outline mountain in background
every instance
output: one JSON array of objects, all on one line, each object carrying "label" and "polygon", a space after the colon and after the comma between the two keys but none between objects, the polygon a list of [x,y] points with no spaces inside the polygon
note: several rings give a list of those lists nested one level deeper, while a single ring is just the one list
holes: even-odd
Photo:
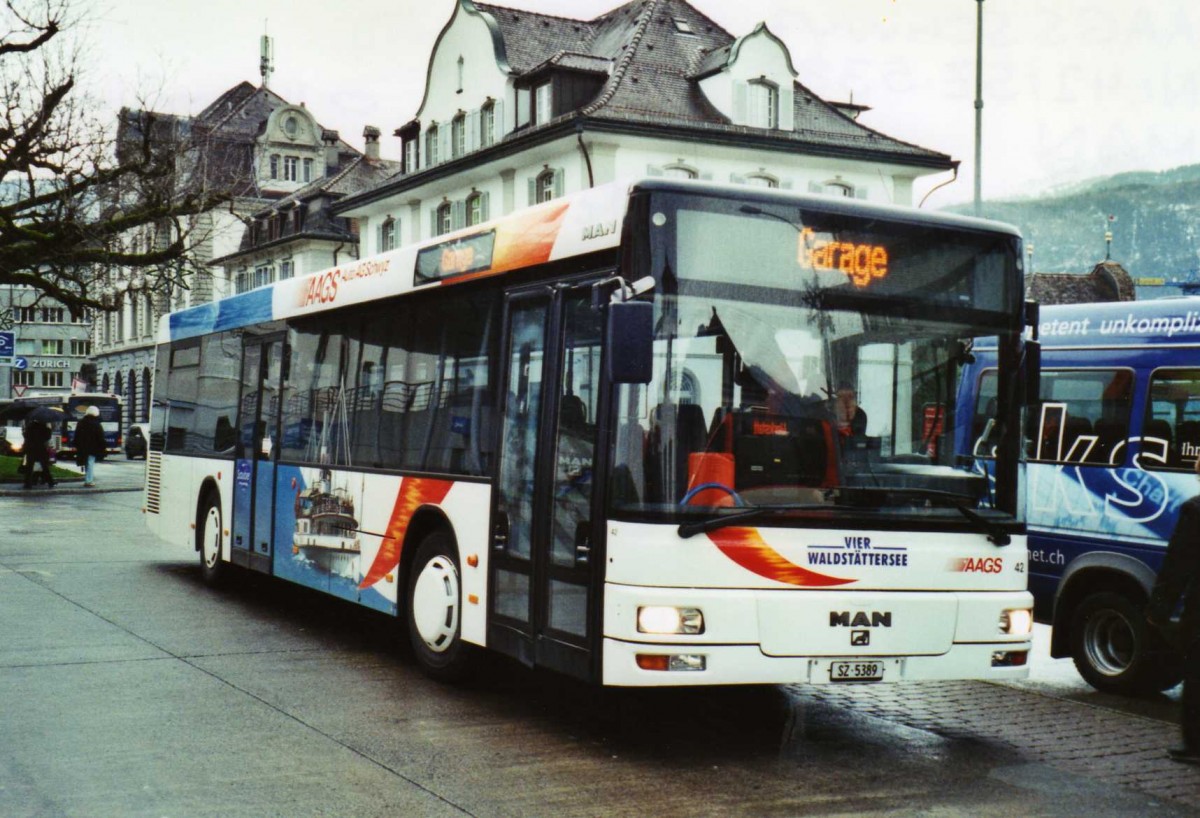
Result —
[{"label": "mountain in background", "polygon": [[[1018,226],[1028,244],[1034,244],[1033,266],[1037,272],[1086,273],[1105,257],[1104,231],[1112,229],[1112,260],[1121,264],[1133,278],[1200,279],[1200,163],[1161,172],[1128,172],[1060,187],[1040,196],[1006,201],[985,201],[982,205],[982,216]],[[945,208],[952,213],[973,214],[972,204]]]}]

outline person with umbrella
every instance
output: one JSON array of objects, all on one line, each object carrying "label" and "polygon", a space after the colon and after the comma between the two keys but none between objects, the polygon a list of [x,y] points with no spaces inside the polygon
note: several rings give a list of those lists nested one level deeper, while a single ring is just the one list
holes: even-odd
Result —
[{"label": "person with umbrella", "polygon": [[[48,407],[37,407],[27,415],[24,428],[25,466],[24,489],[32,489],[35,472],[35,465],[40,465],[44,479],[50,488],[54,488],[55,484],[50,465],[49,446],[52,437],[49,424],[53,419],[54,412]],[[61,412],[56,413],[61,416]]]}]

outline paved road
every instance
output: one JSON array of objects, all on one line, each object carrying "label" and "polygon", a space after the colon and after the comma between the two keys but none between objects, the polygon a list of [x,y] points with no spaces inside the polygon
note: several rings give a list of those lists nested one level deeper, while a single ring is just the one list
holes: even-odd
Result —
[{"label": "paved road", "polygon": [[598,691],[493,661],[476,684],[454,689],[429,682],[392,646],[390,620],[284,584],[247,576],[219,593],[201,586],[193,554],[157,543],[140,525],[140,493],[116,490],[140,482],[141,463],[105,462],[97,479],[103,491],[5,493],[0,504],[0,816],[617,815],[1194,815],[1200,806],[1200,772],[1168,762],[1162,749],[1176,741],[1177,694],[1133,703],[1090,692],[1065,664],[1037,655],[1033,680],[1015,686],[974,683],[818,688],[798,686],[660,692]]}]

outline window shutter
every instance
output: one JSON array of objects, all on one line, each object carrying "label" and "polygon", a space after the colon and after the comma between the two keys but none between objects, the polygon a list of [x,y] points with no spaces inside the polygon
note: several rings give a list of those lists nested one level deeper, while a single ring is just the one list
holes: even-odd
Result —
[{"label": "window shutter", "polygon": [[489,193],[485,191],[480,193],[480,214],[482,222],[490,219],[489,197]]},{"label": "window shutter", "polygon": [[564,169],[560,168],[556,168],[554,171],[554,194],[555,198],[560,198],[564,195],[565,179]]},{"label": "window shutter", "polygon": [[451,138],[453,130],[452,124],[449,124],[445,127],[440,127],[438,132],[439,142],[439,164],[444,163],[450,159],[452,155],[451,150]]},{"label": "window shutter", "polygon": [[744,125],[748,123],[748,85],[744,82],[734,82],[733,87],[733,118],[734,124]]},{"label": "window shutter", "polygon": [[382,223],[376,228],[376,244],[377,252],[381,252],[385,249],[383,241],[384,231],[384,224]]},{"label": "window shutter", "polygon": [[465,201],[459,200],[451,203],[451,226],[452,230],[457,230],[465,227],[466,221]]},{"label": "window shutter", "polygon": [[529,177],[528,184],[528,204],[533,206],[537,201],[537,176]]},{"label": "window shutter", "polygon": [[819,194],[823,192],[823,186],[819,183],[810,181],[807,188],[809,193]]},{"label": "window shutter", "polygon": [[466,138],[466,151],[471,152],[478,150],[480,146],[480,113],[479,109],[475,109],[467,115],[465,125],[467,129]]},{"label": "window shutter", "polygon": [[746,184],[746,177],[735,173],[730,175],[730,182],[734,184]]},{"label": "window shutter", "polygon": [[503,100],[496,100],[494,103],[493,132],[493,143],[498,143],[503,137],[506,132],[506,121],[504,117],[504,104]]},{"label": "window shutter", "polygon": [[653,165],[648,165],[646,170],[647,176],[660,177],[665,175],[662,167]]},{"label": "window shutter", "polygon": [[794,117],[794,91],[791,80],[789,79],[780,86],[778,94],[779,105],[778,120],[778,128],[787,131],[795,130]]},{"label": "window shutter", "polygon": [[430,210],[430,224],[429,237],[434,237],[438,235],[438,208],[435,207]]}]

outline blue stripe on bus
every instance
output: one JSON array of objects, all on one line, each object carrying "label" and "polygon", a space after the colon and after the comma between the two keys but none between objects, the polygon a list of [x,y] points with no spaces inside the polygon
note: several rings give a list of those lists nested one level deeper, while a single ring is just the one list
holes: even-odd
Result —
[{"label": "blue stripe on bus", "polygon": [[180,340],[257,323],[270,322],[273,317],[273,288],[267,287],[226,298],[216,302],[198,306],[170,315],[170,340]]}]

